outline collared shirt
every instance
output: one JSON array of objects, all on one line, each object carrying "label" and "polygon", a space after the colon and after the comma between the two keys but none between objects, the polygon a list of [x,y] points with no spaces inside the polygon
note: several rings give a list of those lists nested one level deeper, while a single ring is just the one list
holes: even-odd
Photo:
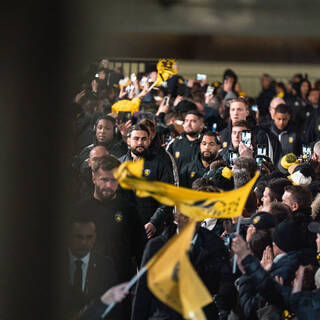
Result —
[{"label": "collared shirt", "polygon": [[88,268],[90,257],[90,251],[87,255],[80,259],[73,256],[70,249],[69,250],[69,272],[71,284],[75,283],[74,282],[74,278],[76,269],[76,262],[77,260],[81,260],[83,262],[81,267],[82,269],[82,291],[86,290],[85,289],[86,279]]}]

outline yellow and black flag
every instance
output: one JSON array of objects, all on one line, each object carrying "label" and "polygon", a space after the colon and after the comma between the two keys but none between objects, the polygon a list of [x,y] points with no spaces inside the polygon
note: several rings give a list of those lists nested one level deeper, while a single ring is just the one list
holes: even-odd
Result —
[{"label": "yellow and black flag", "polygon": [[218,193],[202,192],[197,191],[186,188],[178,187],[166,183],[155,181],[147,181],[142,176],[142,172],[144,163],[142,159],[135,162],[126,162],[121,164],[119,168],[115,170],[114,175],[118,180],[122,187],[128,189],[132,189],[136,191],[137,196],[142,197],[152,197],[161,203],[170,206],[176,206],[181,213],[195,220],[200,221],[209,218],[230,218],[240,216],[246,203],[249,194],[253,186],[259,175],[258,171],[255,175],[248,183],[240,188],[231,191]]},{"label": "yellow and black flag", "polygon": [[147,270],[147,277],[148,287],[159,300],[166,304],[179,313],[186,319],[199,320],[205,320],[206,318],[202,310],[202,308],[213,301],[209,292],[202,282],[189,260],[187,253],[191,243],[192,238],[194,234],[196,221],[192,219],[183,229],[180,234],[175,235],[145,266]]}]

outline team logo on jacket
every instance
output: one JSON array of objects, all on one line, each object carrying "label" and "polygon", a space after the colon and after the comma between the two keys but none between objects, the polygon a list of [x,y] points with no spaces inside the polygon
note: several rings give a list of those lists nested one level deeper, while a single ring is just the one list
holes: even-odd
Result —
[{"label": "team logo on jacket", "polygon": [[180,156],[180,152],[178,151],[176,152],[175,153],[175,158],[179,158]]},{"label": "team logo on jacket", "polygon": [[288,139],[289,143],[293,143],[293,139],[294,141],[293,137],[289,137],[289,141]]},{"label": "team logo on jacket", "polygon": [[122,212],[121,211],[117,211],[114,216],[115,221],[119,223],[122,222],[123,218]]},{"label": "team logo on jacket", "polygon": [[227,141],[223,142],[223,146],[222,144],[223,148],[227,148],[227,142],[225,142]]},{"label": "team logo on jacket", "polygon": [[145,176],[149,176],[151,172],[151,170],[149,169],[144,169],[144,174]]},{"label": "team logo on jacket", "polygon": [[190,178],[193,178],[195,175],[195,171],[192,171],[190,174]]},{"label": "team logo on jacket", "polygon": [[260,221],[261,217],[259,216],[255,217],[253,220],[253,224],[256,224]]}]

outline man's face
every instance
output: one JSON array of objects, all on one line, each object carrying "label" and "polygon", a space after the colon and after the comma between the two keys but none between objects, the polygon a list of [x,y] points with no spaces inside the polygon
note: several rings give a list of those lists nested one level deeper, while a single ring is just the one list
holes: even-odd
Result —
[{"label": "man's face", "polygon": [[249,114],[249,112],[244,103],[240,102],[232,102],[230,105],[230,109],[229,114],[230,112],[230,118],[232,122],[233,123],[237,121],[243,120],[247,120],[246,119]]},{"label": "man's face", "polygon": [[236,149],[238,148],[241,141],[242,135],[242,131],[247,130],[248,130],[248,128],[241,126],[243,127],[232,127],[232,131],[231,138],[233,147]]},{"label": "man's face", "polygon": [[128,141],[129,146],[132,153],[139,157],[143,156],[148,148],[150,144],[150,141],[149,136],[147,132],[143,130],[134,130],[136,131],[132,131]]},{"label": "man's face", "polygon": [[98,121],[96,129],[96,137],[99,142],[104,143],[109,143],[113,138],[113,133],[114,127],[112,122],[108,120],[104,119],[102,119]]},{"label": "man's face", "polygon": [[114,198],[119,185],[118,180],[114,178],[113,173],[112,171],[104,171],[100,169],[94,174],[93,175],[93,182],[95,186],[95,189],[94,194],[95,198],[101,201],[113,199]]},{"label": "man's face", "polygon": [[282,202],[288,206],[289,206],[292,211],[295,211],[295,202],[293,201],[291,193],[287,191],[285,191],[282,197]]},{"label": "man's face", "polygon": [[91,222],[86,223],[74,222],[71,228],[71,233],[69,242],[69,246],[72,254],[77,258],[82,258],[88,254],[93,248],[95,243],[96,237],[96,232],[95,223]]},{"label": "man's face", "polygon": [[184,132],[188,135],[192,136],[196,136],[202,131],[203,127],[203,120],[197,116],[192,114],[187,114],[189,115],[186,115],[183,126],[184,130]]},{"label": "man's face", "polygon": [[212,162],[216,157],[219,149],[219,145],[216,142],[216,140],[214,136],[210,136],[204,135],[201,142],[200,147],[201,156],[202,160],[206,161],[207,162]]},{"label": "man's face", "polygon": [[281,131],[285,129],[287,126],[290,119],[290,114],[286,113],[285,114],[281,113],[275,113],[274,116],[273,121],[274,119],[274,123],[277,129]]},{"label": "man's face", "polygon": [[312,90],[309,95],[308,98],[311,104],[315,106],[318,106],[319,102],[320,95],[320,91],[318,90]]},{"label": "man's face", "polygon": [[263,76],[261,79],[261,84],[262,88],[266,90],[267,89],[269,88],[271,81],[272,80],[268,77]]},{"label": "man's face", "polygon": [[109,153],[105,147],[101,146],[97,146],[92,149],[90,153],[88,163],[92,170],[93,163],[104,156],[110,155],[109,154]]},{"label": "man's face", "polygon": [[267,207],[269,208],[272,201],[270,195],[270,190],[267,186],[264,191],[262,199],[261,199],[263,203],[263,207],[267,208]]}]

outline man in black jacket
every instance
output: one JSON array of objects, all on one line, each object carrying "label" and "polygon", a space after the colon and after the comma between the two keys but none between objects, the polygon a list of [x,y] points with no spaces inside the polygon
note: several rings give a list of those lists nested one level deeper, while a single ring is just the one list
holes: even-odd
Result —
[{"label": "man in black jacket", "polygon": [[291,117],[291,111],[289,107],[285,104],[281,104],[276,107],[273,119],[270,127],[271,131],[274,135],[278,137],[278,139],[281,144],[282,156],[286,154],[293,153],[298,157],[302,154],[302,149],[301,140],[294,124],[290,121]]},{"label": "man in black jacket", "polygon": [[200,146],[200,133],[202,132],[204,125],[203,119],[203,115],[197,111],[192,110],[187,113],[185,117],[183,126],[184,128],[184,133],[172,140],[168,145],[167,149],[173,156],[176,162],[179,173],[182,167],[182,166],[191,161],[194,157],[199,152]]},{"label": "man in black jacket", "polygon": [[[163,156],[155,151],[158,149],[151,150],[149,147],[150,145],[150,137],[148,129],[143,125],[133,125],[130,129],[128,135],[128,145],[130,149],[127,153],[119,159],[121,162],[130,161],[135,161],[141,158],[145,159],[144,160],[143,177],[150,181],[159,181],[173,184],[174,180],[172,171],[168,161],[164,161]],[[172,208],[159,204],[157,201],[150,197],[144,198],[136,197],[138,212],[143,223],[148,238],[150,238],[161,231],[165,224],[169,222],[171,218]]]},{"label": "man in black jacket", "polygon": [[203,135],[201,139],[200,147],[200,151],[194,160],[182,167],[179,180],[180,182],[180,186],[185,187],[191,188],[193,182],[198,178],[202,177],[205,173],[209,171],[209,167],[212,162],[221,158],[218,153],[220,148],[220,141],[216,133],[214,133],[211,131],[206,131]]},{"label": "man in black jacket", "polygon": [[[93,174],[94,192],[92,196],[77,203],[73,209],[79,212],[90,213],[96,224],[97,241],[96,246],[96,250],[106,256],[110,256],[113,260],[118,273],[120,281],[127,281],[135,272],[137,264],[140,264],[141,257],[146,239],[144,230],[142,224],[138,215],[134,195],[129,191],[125,191],[119,187],[118,181],[113,176],[113,170],[117,168],[120,164],[118,160],[112,156],[105,156],[95,162],[93,166]],[[136,260],[134,264],[133,260]]]},{"label": "man in black jacket", "polygon": [[[245,99],[241,98],[231,100],[229,113],[230,115],[230,120],[227,127],[220,133],[222,144],[223,150],[223,154],[227,154],[228,150],[230,150],[234,148],[232,139],[233,127],[235,123],[246,121],[249,114],[249,107],[248,103]],[[252,133],[252,137],[254,141],[254,145],[260,144],[266,146],[266,154],[271,160],[275,165],[280,158],[281,154],[281,146],[275,135],[271,131],[269,128],[264,128],[260,126],[253,126],[248,122],[249,129]],[[227,156],[223,156],[225,160],[227,160]]]}]

